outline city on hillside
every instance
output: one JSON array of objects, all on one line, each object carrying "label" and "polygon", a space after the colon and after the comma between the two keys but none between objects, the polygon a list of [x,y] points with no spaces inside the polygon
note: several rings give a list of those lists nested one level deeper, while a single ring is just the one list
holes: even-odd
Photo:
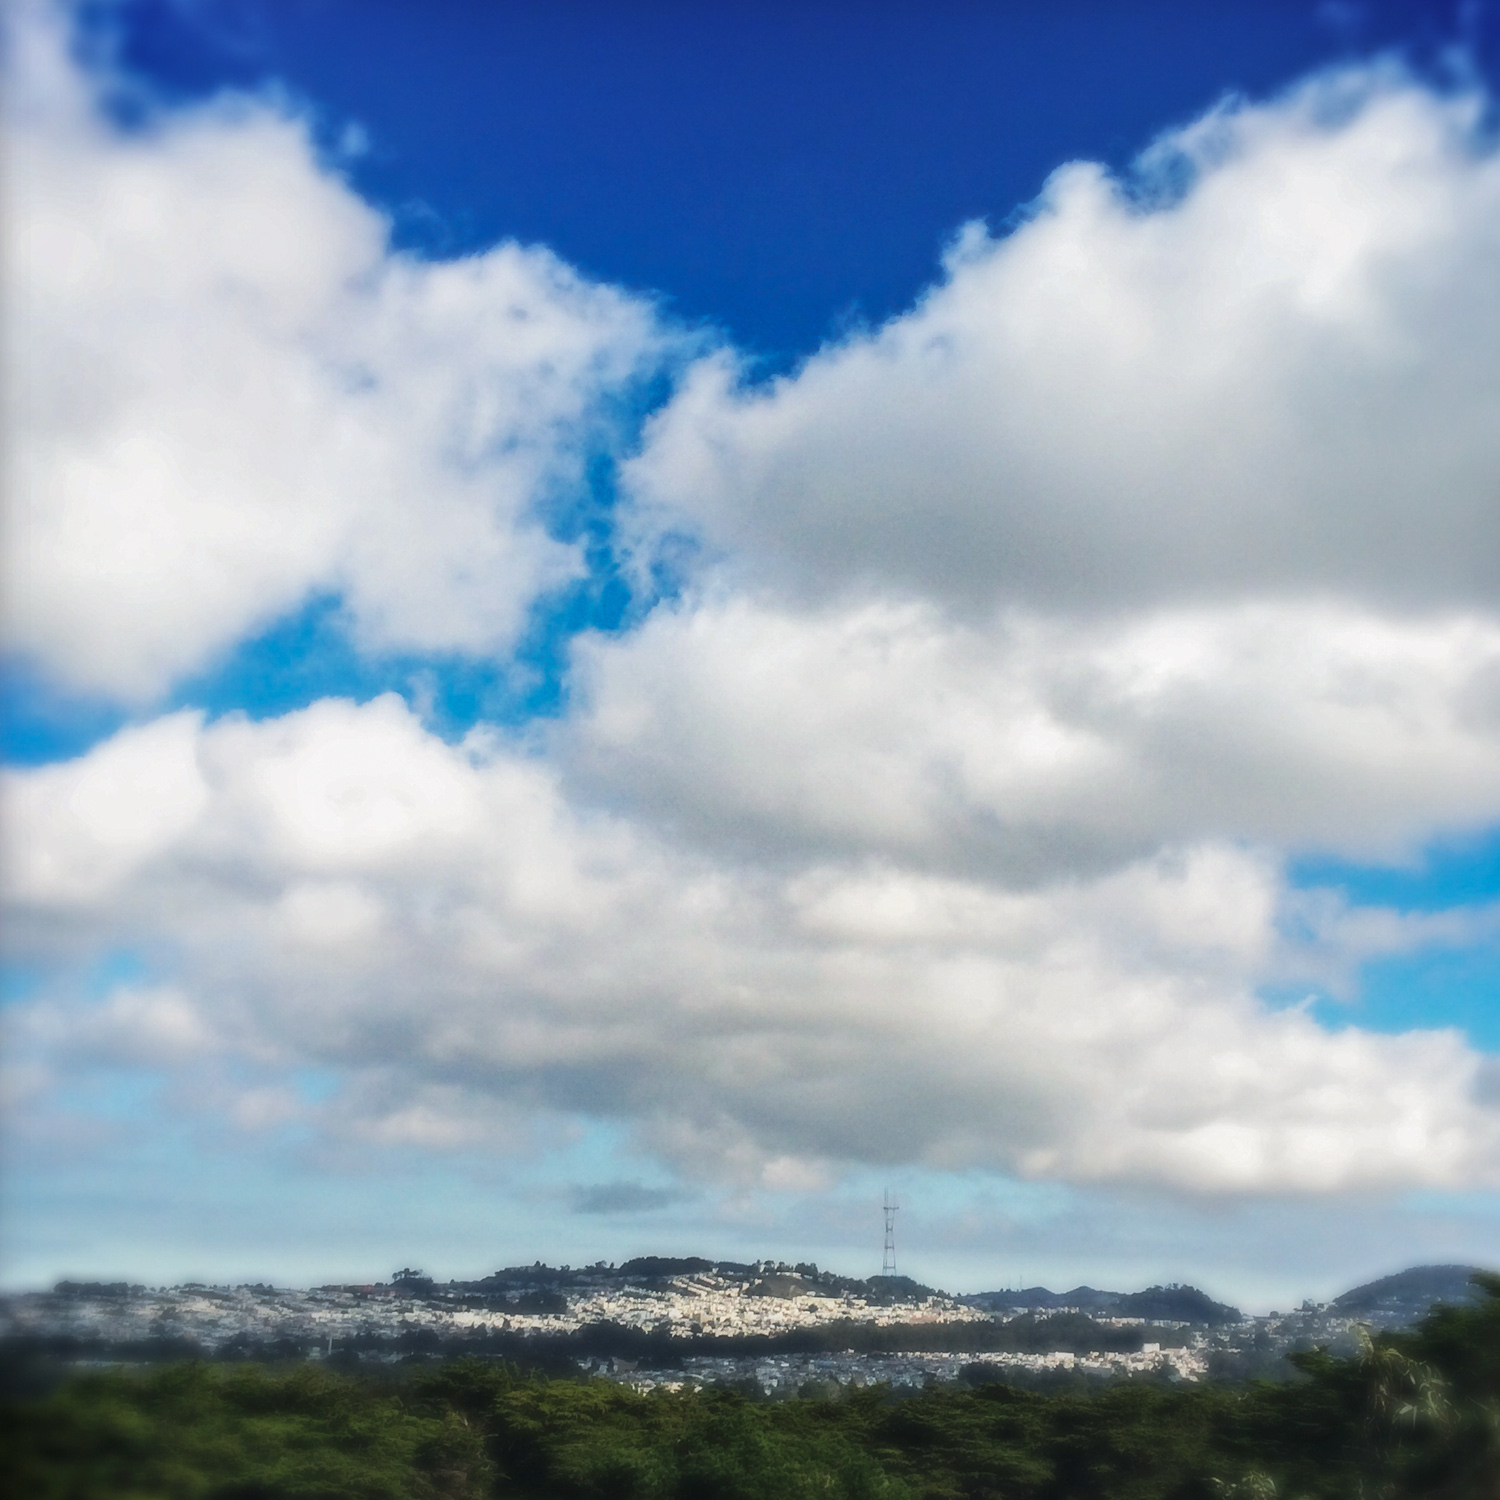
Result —
[{"label": "city on hillside", "polygon": [[802,1263],[646,1256],[617,1265],[509,1267],[474,1281],[438,1281],[417,1268],[401,1268],[388,1282],[293,1289],[267,1285],[150,1287],[123,1283],[61,1281],[53,1290],[0,1296],[0,1345],[12,1367],[43,1361],[67,1366],[147,1363],[184,1358],[318,1361],[349,1369],[474,1355],[502,1359],[556,1373],[596,1375],[641,1389],[728,1387],[767,1397],[882,1384],[898,1387],[1003,1381],[1042,1389],[1130,1378],[1187,1382],[1288,1375],[1287,1355],[1321,1346],[1347,1355],[1373,1330],[1410,1327],[1436,1303],[1461,1304],[1475,1297],[1473,1266],[1420,1266],[1292,1310],[1250,1317],[1190,1286],[1168,1285],[1123,1294],[1082,1286],[1058,1293],[1042,1287],[955,1296],[894,1274],[854,1280]]}]

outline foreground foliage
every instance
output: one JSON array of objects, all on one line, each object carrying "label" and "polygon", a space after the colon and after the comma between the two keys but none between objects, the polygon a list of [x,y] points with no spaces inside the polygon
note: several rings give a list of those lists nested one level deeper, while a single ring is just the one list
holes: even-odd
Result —
[{"label": "foreground foliage", "polygon": [[1035,1394],[1001,1384],[934,1389],[905,1399],[876,1388],[839,1399],[760,1403],[728,1391],[642,1395],[605,1382],[549,1379],[480,1360],[422,1369],[399,1381],[343,1376],[308,1365],[285,1371],[193,1364],[140,1373],[78,1375],[44,1399],[5,1406],[0,1431],[11,1492],[41,1500],[472,1500],[493,1496],[569,1500],[1283,1500],[1500,1500],[1500,1278],[1485,1278],[1486,1301],[1475,1308],[1438,1310],[1414,1334],[1373,1341],[1358,1359],[1303,1355],[1299,1381],[1236,1387],[1122,1383],[1094,1393]]}]

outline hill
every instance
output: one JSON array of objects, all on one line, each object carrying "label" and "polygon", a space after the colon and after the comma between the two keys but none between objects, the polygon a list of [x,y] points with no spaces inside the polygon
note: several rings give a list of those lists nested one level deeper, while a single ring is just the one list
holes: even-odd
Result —
[{"label": "hill", "polygon": [[1179,1322],[1215,1326],[1241,1321],[1239,1309],[1215,1301],[1195,1287],[1175,1285],[1155,1286],[1139,1292],[1122,1293],[1081,1286],[1057,1294],[1043,1287],[972,1294],[959,1299],[968,1305],[995,1313],[1072,1308],[1097,1316],[1137,1318],[1157,1322]]},{"label": "hill", "polygon": [[1463,1265],[1435,1265],[1414,1267],[1356,1287],[1340,1295],[1330,1305],[1330,1310],[1343,1315],[1363,1318],[1389,1328],[1410,1326],[1420,1320],[1435,1303],[1461,1306],[1479,1302],[1483,1296],[1472,1280],[1481,1268]]}]

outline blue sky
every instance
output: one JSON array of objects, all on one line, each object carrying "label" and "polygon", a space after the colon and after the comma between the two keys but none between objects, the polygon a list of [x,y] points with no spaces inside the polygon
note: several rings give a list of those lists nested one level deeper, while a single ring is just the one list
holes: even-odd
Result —
[{"label": "blue sky", "polygon": [[1431,61],[1471,35],[1488,61],[1496,41],[1481,12],[1437,5],[1173,4],[695,5],[691,4],[435,5],[418,13],[398,3],[166,4],[128,5],[122,55],[157,88],[180,98],[275,80],[313,107],[323,139],[336,148],[352,122],[369,140],[347,169],[361,192],[394,214],[398,241],[428,255],[462,254],[510,237],[545,244],[589,275],[662,296],[680,317],[725,328],[737,344],[779,363],[798,360],[849,320],[879,321],[908,305],[936,274],[938,250],[957,225],[978,217],[1003,224],[1061,162],[1080,158],[1123,165],[1164,128],[1193,119],[1226,93],[1266,94],[1319,65],[1395,45]]},{"label": "blue sky", "polygon": [[1477,5],[510,5],[178,4],[20,7],[9,36],[16,234],[5,733],[11,820],[5,1275],[319,1279],[421,1263],[440,1274],[661,1250],[816,1259],[858,1273],[878,1251],[880,1187],[900,1186],[914,1272],[950,1285],[1193,1280],[1244,1303],[1323,1293],[1414,1260],[1492,1260],[1500,1176],[1500,545],[1492,489],[1500,314],[1488,274],[1500,229],[1492,98],[1500,25]]}]

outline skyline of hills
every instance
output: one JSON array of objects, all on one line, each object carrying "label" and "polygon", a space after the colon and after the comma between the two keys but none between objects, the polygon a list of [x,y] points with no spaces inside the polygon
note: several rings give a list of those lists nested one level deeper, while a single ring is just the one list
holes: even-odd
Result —
[{"label": "skyline of hills", "polygon": [[[855,1294],[870,1305],[894,1306],[936,1299],[997,1317],[1033,1312],[1077,1311],[1092,1317],[1216,1327],[1244,1321],[1247,1316],[1237,1307],[1214,1299],[1197,1287],[1176,1282],[1125,1292],[1080,1285],[1061,1292],[1040,1285],[955,1295],[904,1275],[847,1277],[806,1262],[716,1260],[704,1257],[644,1255],[618,1263],[599,1261],[587,1266],[532,1264],[503,1267],[482,1278],[441,1281],[414,1267],[400,1268],[384,1283],[327,1283],[314,1291],[390,1289],[415,1300],[476,1296],[532,1314],[562,1310],[567,1289],[608,1282],[664,1285],[673,1278],[707,1274],[744,1280],[747,1296],[788,1301]],[[1472,1279],[1486,1268],[1473,1265],[1416,1265],[1355,1286],[1323,1302],[1307,1299],[1301,1304],[1393,1329],[1410,1325],[1436,1304],[1460,1305],[1480,1300]],[[63,1279],[51,1288],[54,1294],[111,1298],[149,1289],[140,1283]],[[173,1290],[216,1287],[217,1283],[182,1282]],[[279,1289],[264,1283],[238,1283],[253,1290],[270,1292]]]}]

